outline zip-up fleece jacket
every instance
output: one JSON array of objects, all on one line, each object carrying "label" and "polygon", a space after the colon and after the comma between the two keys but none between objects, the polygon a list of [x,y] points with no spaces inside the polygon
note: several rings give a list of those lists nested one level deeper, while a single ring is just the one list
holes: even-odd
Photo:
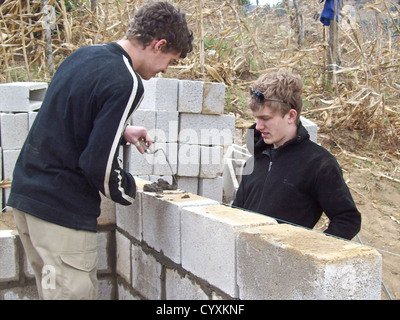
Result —
[{"label": "zip-up fleece jacket", "polygon": [[112,200],[123,205],[130,205],[136,194],[136,185],[133,176],[122,169],[117,156],[128,118],[141,101],[144,91],[140,76],[134,71],[130,57],[116,42],[83,47],[75,51],[60,65],[49,86],[42,104],[21,151],[13,173],[11,192],[7,204],[22,211],[47,221],[67,227],[82,230],[97,231],[97,219],[100,214],[100,196],[99,191]]},{"label": "zip-up fleece jacket", "polygon": [[[346,239],[351,239],[359,232],[361,223],[361,215],[357,209],[350,192],[343,178],[341,170],[334,156],[325,149],[310,140],[308,133],[300,122],[296,137],[275,150],[264,142],[259,131],[253,126],[249,128],[254,131],[254,141],[250,142],[254,145],[254,154],[245,164],[244,173],[235,198],[231,205],[275,218],[280,222],[286,222],[291,223],[309,228],[313,228],[324,212],[331,221],[325,233]],[[249,150],[253,150],[249,145]]]}]

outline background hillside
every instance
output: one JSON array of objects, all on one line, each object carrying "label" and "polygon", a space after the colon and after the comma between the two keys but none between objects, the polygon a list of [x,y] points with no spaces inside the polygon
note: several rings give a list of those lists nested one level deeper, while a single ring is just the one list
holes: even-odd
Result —
[{"label": "background hillside", "polygon": [[[170,77],[222,82],[226,84],[226,113],[235,113],[237,129],[244,131],[253,122],[247,106],[248,91],[253,81],[263,72],[281,67],[288,67],[302,76],[305,85],[303,115],[319,125],[319,142],[337,157],[356,202],[363,216],[363,225],[359,240],[380,250],[383,256],[384,269],[383,278],[389,293],[383,291],[383,298],[400,299],[400,143],[399,139],[400,121],[400,6],[398,1],[343,1],[343,6],[353,6],[348,10],[341,9],[337,38],[334,48],[337,53],[333,58],[334,72],[330,66],[329,43],[331,38],[328,27],[324,27],[319,20],[323,7],[319,0],[305,1],[286,1],[275,7],[249,7],[232,0],[182,0],[173,2],[186,12],[190,26],[195,36],[195,49],[187,58],[172,66],[164,77]],[[147,1],[71,0],[0,0],[0,82],[25,81],[50,81],[52,74],[66,57],[80,46],[118,40],[122,37],[137,7]],[[299,27],[295,6],[298,2],[304,29]],[[321,219],[318,228],[323,229],[328,221]],[[49,12],[49,20],[45,20],[44,12]],[[304,36],[299,43],[299,31]]]}]

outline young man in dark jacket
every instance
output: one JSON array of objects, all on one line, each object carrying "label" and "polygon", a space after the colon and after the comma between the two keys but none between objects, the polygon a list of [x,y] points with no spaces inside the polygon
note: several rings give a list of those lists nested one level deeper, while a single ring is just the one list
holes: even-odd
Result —
[{"label": "young man in dark jacket", "polygon": [[302,107],[302,82],[301,77],[281,68],[278,72],[269,73],[260,77],[251,89],[250,106],[252,112],[256,119],[256,123],[250,129],[248,133],[254,133],[249,150],[254,149],[254,155],[246,163],[243,176],[232,206],[243,208],[275,218],[280,222],[287,222],[313,229],[324,211],[330,221],[325,233],[346,239],[351,239],[359,232],[361,223],[361,216],[353,200],[349,190],[342,176],[342,172],[334,156],[325,149],[310,140],[308,133],[299,120]]},{"label": "young man in dark jacket", "polygon": [[138,10],[124,38],[120,41],[80,48],[70,55],[61,65],[52,79],[43,102],[15,166],[8,205],[12,207],[20,236],[29,260],[35,273],[40,299],[97,299],[96,265],[97,261],[96,238],[97,219],[100,214],[100,192],[110,199],[123,205],[129,205],[136,197],[136,185],[133,176],[121,168],[118,158],[119,145],[123,142],[133,143],[142,154],[144,148],[138,143],[139,139],[145,140],[150,147],[152,141],[145,128],[126,125],[129,117],[141,102],[144,90],[141,78],[148,80],[159,72],[165,72],[172,61],[185,56],[192,50],[193,35],[187,26],[185,15],[165,1],[148,4]]}]

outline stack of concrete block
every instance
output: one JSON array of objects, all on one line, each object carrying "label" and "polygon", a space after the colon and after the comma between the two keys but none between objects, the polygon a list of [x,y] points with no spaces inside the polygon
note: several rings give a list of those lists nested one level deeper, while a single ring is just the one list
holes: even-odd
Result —
[{"label": "stack of concrete block", "polygon": [[[13,83],[8,83],[0,84],[0,134],[2,162],[2,180],[8,179],[12,180],[12,176],[15,164],[30,128],[40,107],[48,86],[46,82],[17,82]],[[4,204],[7,200],[9,195],[9,189],[4,189],[1,199],[4,195]]]},{"label": "stack of concrete block", "polygon": [[176,177],[178,188],[189,192],[207,197],[222,202],[223,182],[222,175],[224,151],[232,144],[235,121],[234,115],[224,115],[225,84],[163,78],[153,78],[144,82],[145,95],[141,104],[131,117],[131,124],[145,127],[153,138],[155,142],[152,149],[156,153],[141,155],[134,146],[126,146],[124,154],[125,166],[134,175],[150,181],[156,181],[161,177],[172,184],[174,174]]}]

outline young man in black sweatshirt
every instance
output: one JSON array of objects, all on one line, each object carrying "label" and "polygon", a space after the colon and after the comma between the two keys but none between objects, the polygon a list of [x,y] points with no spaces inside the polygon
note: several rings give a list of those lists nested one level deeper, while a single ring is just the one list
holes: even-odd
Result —
[{"label": "young man in black sweatshirt", "polygon": [[138,10],[124,38],[119,41],[79,48],[60,65],[49,86],[44,100],[16,163],[8,205],[12,207],[20,236],[29,260],[35,273],[40,299],[97,299],[96,265],[97,261],[96,238],[97,219],[100,214],[100,192],[114,201],[123,205],[130,205],[136,196],[136,185],[133,176],[121,167],[118,158],[119,144],[127,142],[134,144],[142,154],[144,148],[138,143],[139,139],[145,140],[150,147],[152,140],[144,127],[127,126],[127,120],[140,103],[144,93],[141,77],[146,80],[161,72],[166,72],[169,64],[175,60],[186,56],[192,49],[193,36],[187,25],[185,15],[167,2],[148,3]]},{"label": "young man in black sweatshirt", "polygon": [[323,148],[310,140],[308,133],[301,123],[300,118],[302,107],[302,78],[282,68],[281,70],[262,75],[251,88],[250,105],[251,110],[256,119],[256,123],[248,130],[248,144],[249,150],[254,150],[254,154],[247,162],[244,168],[244,173],[232,206],[238,207],[260,213],[275,218],[280,222],[287,222],[313,229],[324,211],[330,221],[325,233],[346,239],[351,239],[359,232],[361,223],[361,216],[353,200],[349,190],[342,176],[342,171],[333,155]]}]

